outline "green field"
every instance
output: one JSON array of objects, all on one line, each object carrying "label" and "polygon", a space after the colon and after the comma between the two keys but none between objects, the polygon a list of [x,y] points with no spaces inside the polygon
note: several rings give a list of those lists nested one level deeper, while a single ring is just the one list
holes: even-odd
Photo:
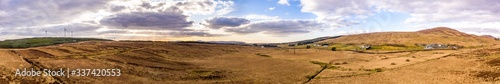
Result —
[{"label": "green field", "polygon": [[0,48],[26,48],[44,46],[53,45],[65,43],[70,43],[84,41],[92,41],[90,40],[99,41],[112,41],[110,40],[105,39],[89,38],[63,38],[50,37],[46,38],[28,38],[20,39],[8,40],[0,41]]}]

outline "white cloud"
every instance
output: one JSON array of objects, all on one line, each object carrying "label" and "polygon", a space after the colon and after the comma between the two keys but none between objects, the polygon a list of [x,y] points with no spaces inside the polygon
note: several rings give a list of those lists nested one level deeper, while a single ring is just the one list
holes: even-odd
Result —
[{"label": "white cloud", "polygon": [[271,11],[275,9],[275,7],[272,7],[267,10],[270,10]]},{"label": "white cloud", "polygon": [[251,15],[247,15],[243,17],[250,20],[268,20],[277,19],[280,17],[278,16],[270,16],[264,15],[250,14]]},{"label": "white cloud", "polygon": [[107,5],[108,1],[104,0],[62,0],[56,1],[52,0],[48,1],[35,1],[13,0],[2,0],[0,3],[0,25],[11,28],[42,25],[47,24],[56,24],[70,21],[74,18],[68,18],[71,17],[77,17],[83,13],[92,13],[97,11],[101,8]]},{"label": "white cloud", "polygon": [[500,19],[499,14],[500,16],[500,2],[496,0],[473,0],[475,1],[467,0],[458,1],[452,0],[442,0],[438,1],[434,0],[405,0],[401,1],[385,0],[381,1],[359,0],[317,0],[301,0],[303,6],[302,11],[306,12],[310,12],[317,15],[319,19],[334,19],[350,17],[364,17],[371,14],[381,10],[388,10],[393,12],[397,12],[408,13],[411,17],[404,22],[411,23],[421,23],[444,22],[465,21],[484,22],[499,21]]},{"label": "white cloud", "polygon": [[289,1],[287,0],[280,0],[276,3],[280,4],[290,6]]},{"label": "white cloud", "polygon": [[216,11],[216,15],[224,15],[229,13],[235,10],[233,8],[232,6],[234,5],[234,2],[232,1],[217,1],[218,4],[221,4],[216,7],[218,10]]},{"label": "white cloud", "polygon": [[[387,9],[391,9],[395,11],[409,13],[411,17],[404,22],[411,23],[422,23],[445,22],[450,22],[467,21],[482,22],[486,22],[499,21],[500,19],[499,14],[500,16],[500,2],[496,0],[476,0],[472,1],[468,0],[459,1],[447,0],[438,1],[432,0],[424,0],[420,1],[404,1],[387,3],[381,4],[380,8]],[[402,4],[408,4],[406,5],[400,5]]]},{"label": "white cloud", "polygon": [[325,20],[325,21],[351,17],[362,15],[366,15],[371,13],[370,6],[366,1],[362,0],[301,0],[302,6],[302,7],[301,11],[306,12],[310,12],[318,16],[318,20]]},{"label": "white cloud", "polygon": [[225,32],[230,32],[238,34],[242,34],[261,33],[276,36],[286,36],[295,34],[299,34],[308,33],[315,30],[318,30],[329,27],[324,23],[323,23],[313,20],[266,20],[268,21],[263,21],[251,23],[246,25],[244,25],[237,27],[225,28]]}]

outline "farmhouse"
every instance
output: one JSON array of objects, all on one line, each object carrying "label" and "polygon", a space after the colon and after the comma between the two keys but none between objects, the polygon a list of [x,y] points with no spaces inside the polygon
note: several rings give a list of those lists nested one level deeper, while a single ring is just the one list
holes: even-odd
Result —
[{"label": "farmhouse", "polygon": [[428,44],[424,46],[424,49],[447,49],[450,47],[448,45],[442,44]]},{"label": "farmhouse", "polygon": [[371,45],[363,45],[359,46],[361,49],[366,50],[371,48]]}]

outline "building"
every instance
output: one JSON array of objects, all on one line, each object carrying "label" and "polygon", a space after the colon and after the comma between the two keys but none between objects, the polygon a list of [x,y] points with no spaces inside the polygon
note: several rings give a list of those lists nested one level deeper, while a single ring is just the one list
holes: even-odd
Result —
[{"label": "building", "polygon": [[424,49],[449,49],[449,46],[444,44],[426,44],[424,47]]},{"label": "building", "polygon": [[371,48],[371,45],[363,45],[359,46],[362,50],[367,50]]}]

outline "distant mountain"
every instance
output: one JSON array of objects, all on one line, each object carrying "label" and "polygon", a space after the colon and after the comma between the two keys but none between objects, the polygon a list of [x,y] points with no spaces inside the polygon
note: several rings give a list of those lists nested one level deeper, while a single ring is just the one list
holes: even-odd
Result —
[{"label": "distant mountain", "polygon": [[319,43],[344,43],[367,44],[371,44],[375,45],[380,44],[401,44],[406,45],[423,44],[421,43],[428,44],[434,44],[432,43],[441,44],[454,44],[466,46],[477,46],[499,42],[493,39],[484,37],[485,36],[480,36],[469,34],[464,33],[451,28],[443,27],[437,27],[435,28],[427,29],[414,32],[382,32],[368,33],[352,35],[345,36],[338,38],[334,39],[330,39],[318,42]]},{"label": "distant mountain", "polygon": [[245,42],[235,41],[205,41],[208,43],[222,44],[247,44]]},{"label": "distant mountain", "polygon": [[235,41],[203,41],[199,40],[197,41],[173,41],[171,42],[184,43],[196,43],[211,44],[230,44],[241,45],[245,45],[246,43],[245,42]]}]

